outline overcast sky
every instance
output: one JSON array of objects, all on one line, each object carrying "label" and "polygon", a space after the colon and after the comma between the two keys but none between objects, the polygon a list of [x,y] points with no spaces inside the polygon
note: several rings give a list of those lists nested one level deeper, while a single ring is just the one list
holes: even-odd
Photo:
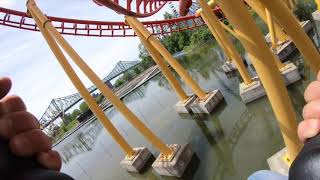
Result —
[{"label": "overcast sky", "polygon": [[[7,76],[11,78],[13,82],[13,86],[11,94],[16,94],[22,97],[26,104],[29,111],[33,113],[39,118],[43,113],[49,104],[51,99],[66,96],[75,93],[75,89],[61,68],[39,32],[25,31],[4,26],[0,26],[0,76]],[[132,61],[138,59],[138,38],[104,38],[65,36],[67,40],[85,60],[96,73],[102,78],[108,74],[118,61]],[[123,16],[117,14],[103,7],[99,7],[90,0],[37,0],[36,2],[45,14],[52,16],[71,18],[107,21],[123,21]],[[26,11],[25,5],[26,1],[20,0],[0,0],[0,6],[3,7],[22,11]],[[154,20],[163,18],[163,13],[170,10],[168,5],[156,15],[151,18]],[[92,84],[76,69],[82,80],[83,79],[87,87]]]}]

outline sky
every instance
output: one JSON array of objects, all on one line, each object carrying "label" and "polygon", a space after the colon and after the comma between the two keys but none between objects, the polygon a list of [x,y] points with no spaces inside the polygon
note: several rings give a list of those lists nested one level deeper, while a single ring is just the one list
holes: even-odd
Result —
[{"label": "sky", "polygon": [[[29,112],[33,113],[36,117],[40,118],[52,99],[69,95],[77,92],[60,66],[39,32],[26,31],[0,25],[0,76],[10,77],[13,82],[11,94],[19,95],[25,102]],[[101,78],[105,77],[112,69],[118,61],[131,61],[138,60],[139,49],[138,51],[139,40],[135,37],[116,38],[81,37],[74,36],[64,36],[71,45],[87,63],[98,75]],[[70,18],[95,20],[106,21],[123,21],[124,17],[104,7],[97,6],[90,0],[36,0],[37,4],[44,13],[51,16]],[[26,1],[20,0],[0,0],[0,7],[8,8],[21,11],[26,11],[25,5]],[[159,19],[163,19],[163,13],[171,9],[167,6],[154,16],[142,20]],[[92,84],[81,72],[73,63],[73,65],[76,71],[87,87]]]}]

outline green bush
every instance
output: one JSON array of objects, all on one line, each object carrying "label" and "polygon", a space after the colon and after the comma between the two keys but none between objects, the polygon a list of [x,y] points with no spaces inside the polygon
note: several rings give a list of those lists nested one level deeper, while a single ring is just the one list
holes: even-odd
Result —
[{"label": "green bush", "polygon": [[295,14],[299,19],[301,21],[311,20],[312,18],[312,12],[316,11],[317,7],[314,1],[315,0],[298,0],[296,7],[294,11]]},{"label": "green bush", "polygon": [[96,97],[96,102],[99,104],[103,101],[104,97],[101,93]]},{"label": "green bush", "polygon": [[79,107],[81,112],[82,113],[87,112],[89,109],[88,105],[84,102],[82,103],[81,103]]},{"label": "green bush", "polygon": [[79,123],[77,120],[75,120],[71,122],[66,126],[65,125],[65,129],[66,131],[64,132],[67,132],[77,126]]},{"label": "green bush", "polygon": [[53,141],[55,142],[61,138],[70,130],[75,128],[79,123],[77,120],[75,120],[71,121],[68,125],[66,125],[63,123],[62,123],[58,132],[56,136],[54,138],[53,136]]},{"label": "green bush", "polygon": [[205,26],[204,26],[202,27],[201,27],[193,31],[191,36],[190,39],[190,46],[194,46],[198,44],[199,43],[206,41],[212,40],[213,38],[213,36],[209,29]]}]

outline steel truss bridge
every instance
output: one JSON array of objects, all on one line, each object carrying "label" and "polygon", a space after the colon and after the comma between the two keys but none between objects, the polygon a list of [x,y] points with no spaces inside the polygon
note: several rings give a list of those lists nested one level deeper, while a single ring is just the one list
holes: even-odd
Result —
[{"label": "steel truss bridge", "polygon": [[[43,129],[47,127],[54,121],[58,118],[63,116],[64,112],[68,110],[77,103],[82,100],[82,98],[79,93],[77,93],[63,97],[52,99],[49,105],[42,116],[41,117],[39,121],[42,129]],[[139,61],[119,61],[110,73],[104,78],[103,77],[103,81],[107,84],[113,79],[117,77],[127,71],[134,68],[135,67],[139,64]],[[94,86],[94,85],[90,87],[89,86],[88,91],[91,93],[98,89]]]}]

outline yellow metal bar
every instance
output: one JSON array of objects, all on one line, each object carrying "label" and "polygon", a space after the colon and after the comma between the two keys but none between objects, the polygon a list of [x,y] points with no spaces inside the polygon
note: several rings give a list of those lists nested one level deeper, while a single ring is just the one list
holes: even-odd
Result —
[{"label": "yellow metal bar", "polygon": [[318,11],[320,11],[320,0],[315,0],[315,3],[316,1]]},{"label": "yellow metal bar", "polygon": [[232,29],[228,26],[222,22],[220,21],[221,26],[236,38],[238,38],[238,36],[233,29]]},{"label": "yellow metal bar", "polygon": [[221,25],[219,20],[213,12],[209,5],[207,4],[205,0],[198,0],[199,5],[203,8],[202,9],[201,15],[203,19],[206,23],[209,28],[214,35],[219,37],[223,43],[226,49],[230,54],[231,58],[234,60],[242,78],[243,79],[245,84],[249,84],[252,83],[252,79],[247,71],[242,59],[240,55],[237,51],[235,47],[232,43],[230,39],[225,31]]},{"label": "yellow metal bar", "polygon": [[157,51],[143,36],[136,27],[132,26],[132,28],[140,39],[142,43],[145,47],[151,56],[157,64],[168,81],[178,95],[180,99],[181,102],[183,102],[187,101],[189,97],[188,96],[182,88],[177,80],[161,56]]},{"label": "yellow metal bar", "polygon": [[[227,17],[234,27],[242,43],[246,49],[253,64],[259,76],[268,96],[282,133],[284,141],[288,149],[288,153],[290,160],[294,160],[301,147],[301,144],[298,139],[297,132],[297,123],[294,111],[280,73],[274,61],[270,60],[274,58],[266,43],[262,33],[256,25],[252,17],[251,17],[242,1],[228,0],[216,0]],[[272,1],[273,4],[275,1]]]},{"label": "yellow metal bar", "polygon": [[163,57],[180,76],[185,82],[192,90],[201,100],[207,99],[207,95],[205,91],[203,91],[200,87],[192,78],[189,74],[178,62],[168,51],[160,42],[157,38],[152,35],[143,25],[143,24],[136,19],[136,18],[128,16],[124,16],[127,22],[131,26],[135,26],[144,37]]},{"label": "yellow metal bar", "polygon": [[[273,43],[272,52],[274,53],[274,57],[275,61],[277,64],[278,69],[281,69],[285,67],[286,66],[282,63],[281,62],[278,56],[277,55],[277,48],[274,48],[274,44],[278,43],[277,42],[276,40],[276,43]],[[230,28],[222,22],[220,20],[220,23],[224,29],[225,29],[231,34],[238,39],[239,39],[239,38],[235,31]],[[271,35],[273,38],[277,38],[275,37]],[[270,40],[273,42],[275,41]]]},{"label": "yellow metal bar", "polygon": [[266,8],[265,10],[268,22],[269,33],[270,35],[272,47],[271,46],[272,50],[273,54],[274,52],[274,59],[277,65],[278,69],[281,69],[286,66],[282,63],[281,62],[279,58],[277,56],[277,42],[276,33],[274,27],[274,23],[272,17],[270,13]]},{"label": "yellow metal bar", "polygon": [[276,34],[274,26],[274,23],[271,15],[269,11],[267,10],[269,9],[265,9],[266,14],[267,18],[268,25],[271,41],[272,47],[275,51],[277,48],[277,43],[278,43],[277,41]]},{"label": "yellow metal bar", "polygon": [[[267,24],[267,17],[265,12],[265,8],[263,4],[259,1],[261,0],[245,0],[246,3],[260,16],[263,21]],[[275,29],[278,41],[282,42],[288,40],[289,38],[278,23],[279,22],[274,22]]]},{"label": "yellow metal bar", "polygon": [[291,11],[293,10],[293,5],[291,0],[282,0],[286,7]]},{"label": "yellow metal bar", "polygon": [[274,60],[276,64],[278,69],[280,70],[286,66],[286,65],[282,63],[277,55],[277,51],[276,50],[272,50],[273,56],[274,57],[273,60]]},{"label": "yellow metal bar", "polygon": [[[213,35],[215,38],[215,39],[220,46],[223,50],[225,54],[226,58],[226,59],[228,62],[232,62],[232,58],[231,53],[226,46],[226,45],[222,40],[215,30],[211,31]],[[204,18],[203,20],[205,21]]]},{"label": "yellow metal bar", "polygon": [[55,39],[58,43],[73,60],[77,65],[101,92],[114,106],[128,121],[156,147],[166,156],[171,156],[172,150],[163,143],[152,131],[139,120],[137,116],[133,113],[129,109],[104,83],[93,71],[76,52],[53,26],[39,9],[35,6],[29,6],[29,9],[33,11],[39,18],[40,22],[43,26]]},{"label": "yellow metal bar", "polygon": [[[212,8],[213,8],[217,5],[216,4],[215,0],[210,0],[207,4]],[[199,16],[202,12],[203,11],[201,8],[196,11],[196,16]]]},{"label": "yellow metal bar", "polygon": [[[222,49],[225,54],[226,58],[227,61],[231,63],[232,62],[232,58],[231,53],[224,42],[222,40],[216,31],[217,30],[212,29],[211,32],[213,35],[215,39]],[[200,12],[199,16],[202,16],[203,12],[202,10],[201,13]],[[204,19],[203,19],[204,21],[206,20]],[[207,23],[206,23],[207,25],[209,24]]]},{"label": "yellow metal bar", "polygon": [[[227,46],[220,37],[221,36],[219,36],[217,31],[213,29],[211,32],[215,39],[222,49],[226,57],[226,61],[227,61],[231,63],[233,59],[231,53],[227,47]],[[203,20],[205,21],[204,18]]]},{"label": "yellow metal bar", "polygon": [[293,10],[293,5],[291,0],[287,0],[288,2],[288,6],[291,11]]},{"label": "yellow metal bar", "polygon": [[135,152],[132,148],[121,135],[106,116],[105,114],[98,105],[94,99],[83,84],[80,79],[72,68],[72,67],[68,62],[66,58],[56,42],[45,28],[42,27],[42,24],[39,19],[37,13],[33,11],[33,6],[35,5],[31,0],[27,5],[30,12],[41,32],[43,36],[47,42],[50,48],[56,57],[58,61],[69,78],[89,107],[92,111],[102,123],[106,129],[117,143],[118,143],[121,148],[126,154],[129,157],[133,156]]},{"label": "yellow metal bar", "polygon": [[291,11],[293,11],[295,6],[294,1],[295,0],[288,0],[290,5]]},{"label": "yellow metal bar", "polygon": [[[226,57],[226,61],[230,62],[231,64],[232,60],[231,54],[228,49],[224,43],[221,39],[220,37],[214,29],[212,30],[211,31],[211,32],[213,35],[215,39],[222,49]],[[201,12],[200,10],[198,14],[196,14],[197,18],[198,16],[202,16],[203,12],[202,8],[201,10],[200,8]],[[208,24],[207,22],[206,24]]]},{"label": "yellow metal bar", "polygon": [[[221,25],[222,25],[225,30],[226,30],[235,37],[238,38],[234,31],[235,30],[233,30],[225,24],[223,22],[219,21]],[[208,2],[208,4],[211,8],[215,7],[216,3],[215,4],[214,0],[212,0]],[[201,14],[203,10],[202,9],[198,9],[200,10],[197,10],[196,14],[194,14],[198,17],[202,15]]]},{"label": "yellow metal bar", "polygon": [[284,7],[286,6],[280,1],[260,0],[263,4],[270,12],[272,14],[273,18],[277,20],[287,33],[292,39],[296,46],[300,51],[303,56],[308,62],[315,73],[317,73],[320,69],[320,56],[317,49],[316,48],[308,36],[304,31],[299,22],[289,9]]}]

